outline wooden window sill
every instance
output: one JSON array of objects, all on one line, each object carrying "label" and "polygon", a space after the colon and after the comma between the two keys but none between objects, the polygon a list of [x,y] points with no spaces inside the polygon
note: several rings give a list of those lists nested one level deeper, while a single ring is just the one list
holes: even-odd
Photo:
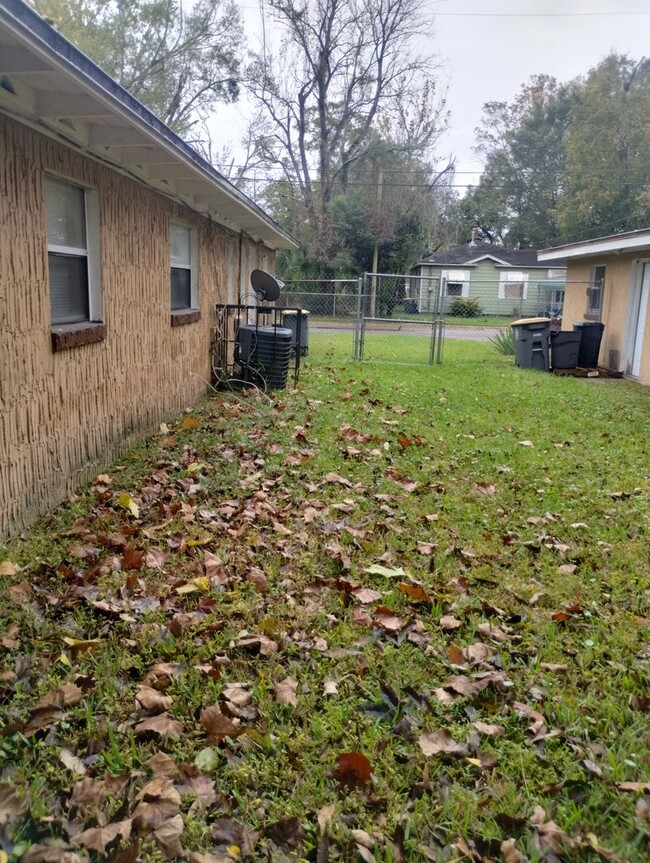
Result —
[{"label": "wooden window sill", "polygon": [[76,324],[60,325],[54,326],[51,331],[52,347],[53,352],[57,352],[77,347],[102,341],[106,338],[107,329],[105,323],[99,322],[81,322]]},{"label": "wooden window sill", "polygon": [[187,310],[180,310],[172,311],[171,316],[171,326],[174,327],[181,326],[200,321],[200,310],[196,309],[189,309]]}]

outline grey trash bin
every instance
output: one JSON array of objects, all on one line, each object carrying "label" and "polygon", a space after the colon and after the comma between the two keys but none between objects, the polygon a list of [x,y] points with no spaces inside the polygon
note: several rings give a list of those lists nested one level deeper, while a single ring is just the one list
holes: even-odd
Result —
[{"label": "grey trash bin", "polygon": [[300,310],[296,309],[289,309],[282,312],[282,326],[292,331],[292,341],[291,345],[293,349],[299,352],[300,356],[307,356],[308,352],[309,336],[309,311],[304,309]]},{"label": "grey trash bin", "polygon": [[515,347],[515,364],[523,368],[532,368],[547,372],[549,368],[549,345],[550,319],[545,317],[536,318],[526,318],[515,321],[511,324],[513,330]]}]

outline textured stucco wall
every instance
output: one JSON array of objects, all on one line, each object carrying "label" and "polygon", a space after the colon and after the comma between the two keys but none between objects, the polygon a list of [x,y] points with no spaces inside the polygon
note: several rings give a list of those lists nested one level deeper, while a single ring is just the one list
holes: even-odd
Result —
[{"label": "textured stucco wall", "polygon": [[[599,358],[599,365],[626,372],[629,360],[630,336],[628,331],[630,310],[630,293],[635,279],[640,276],[644,261],[648,261],[650,254],[640,257],[638,253],[623,253],[618,255],[606,255],[595,258],[586,258],[569,262],[563,314],[563,329],[571,329],[574,323],[584,320],[587,302],[586,290],[594,265],[602,265],[606,267],[602,314],[601,319],[605,327]],[[645,329],[641,367],[638,381],[650,385],[650,304]]]},{"label": "textured stucco wall", "polygon": [[[237,296],[237,283],[246,284],[251,267],[273,267],[273,252],[245,239],[240,273],[240,238],[218,225],[115,171],[0,115],[0,537],[7,535],[62,500],[73,487],[88,479],[119,450],[130,436],[139,435],[196,400],[206,389],[203,379],[210,380],[210,345],[215,303]],[[99,191],[102,305],[107,332],[105,340],[57,352],[52,351],[43,176],[49,171]],[[196,228],[199,242],[199,321],[182,326],[170,326],[170,222],[173,218]]]}]

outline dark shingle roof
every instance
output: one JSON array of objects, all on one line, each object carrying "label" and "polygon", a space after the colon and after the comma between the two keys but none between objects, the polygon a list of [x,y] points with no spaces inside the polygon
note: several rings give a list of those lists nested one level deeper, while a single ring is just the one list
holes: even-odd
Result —
[{"label": "dark shingle roof", "polygon": [[417,263],[424,264],[458,265],[467,263],[489,256],[507,265],[527,268],[532,267],[547,267],[537,261],[537,249],[509,249],[505,247],[477,241],[479,242],[468,243],[445,251],[439,252],[424,257]]}]

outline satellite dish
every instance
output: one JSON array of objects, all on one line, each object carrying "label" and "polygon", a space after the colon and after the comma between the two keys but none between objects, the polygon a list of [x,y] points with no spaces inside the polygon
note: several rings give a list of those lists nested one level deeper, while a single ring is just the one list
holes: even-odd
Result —
[{"label": "satellite dish", "polygon": [[250,279],[252,288],[255,292],[262,300],[273,301],[277,300],[280,294],[282,283],[277,280],[270,274],[260,269],[256,269],[252,271]]}]

